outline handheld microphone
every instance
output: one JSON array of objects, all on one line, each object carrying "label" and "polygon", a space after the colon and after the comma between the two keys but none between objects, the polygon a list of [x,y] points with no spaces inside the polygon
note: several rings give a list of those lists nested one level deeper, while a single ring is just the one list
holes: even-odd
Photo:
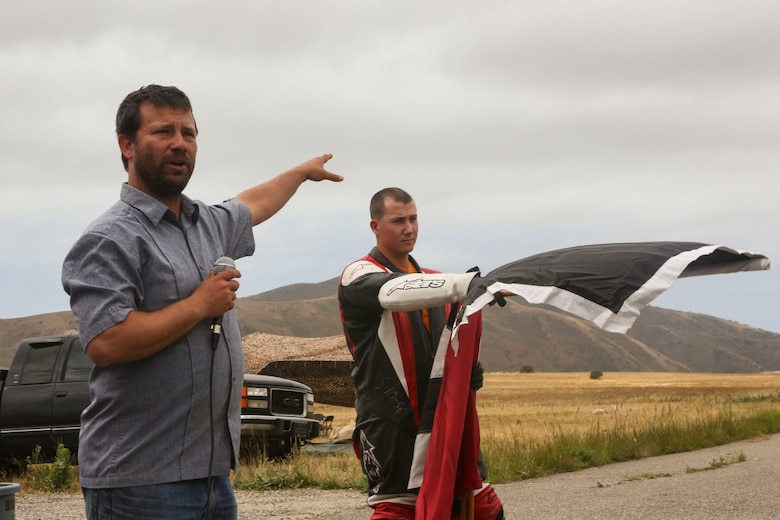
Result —
[{"label": "handheld microphone", "polygon": [[[212,332],[211,339],[211,345],[213,351],[217,348],[222,330],[222,323],[223,315],[219,315],[212,320],[211,331]],[[233,269],[236,267],[234,259],[224,256],[219,258],[215,261],[213,270],[215,274],[219,274],[229,269]]]}]

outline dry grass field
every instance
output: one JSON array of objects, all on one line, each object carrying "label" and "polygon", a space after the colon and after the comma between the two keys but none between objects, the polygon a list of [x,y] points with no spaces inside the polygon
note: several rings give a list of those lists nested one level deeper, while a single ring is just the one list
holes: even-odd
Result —
[{"label": "dry grass field", "polygon": [[780,372],[753,374],[649,373],[608,373],[598,380],[590,379],[589,373],[543,373],[533,374],[502,373],[488,374],[483,389],[478,392],[479,416],[483,437],[507,435],[538,439],[545,438],[555,431],[580,432],[590,430],[609,421],[625,421],[639,426],[668,418],[683,420],[687,418],[699,418],[726,411],[739,415],[752,413],[770,403],[780,401]]},{"label": "dry grass field", "polygon": [[[668,373],[607,373],[598,379],[591,379],[590,373],[490,373],[485,375],[484,387],[477,393],[483,453],[491,472],[491,482],[505,482],[618,461],[702,448],[778,430],[777,417],[780,404],[780,372],[748,374]],[[317,412],[334,416],[334,430],[354,420],[355,409],[318,405]],[[766,426],[756,426],[756,417],[762,423]]]},{"label": "dry grass field", "polygon": [[[598,380],[591,379],[589,373],[489,373],[485,375],[484,387],[478,392],[478,408],[483,438],[510,436],[541,440],[556,432],[582,432],[620,420],[642,425],[672,417],[678,420],[703,417],[726,411],[739,415],[748,414],[780,402],[780,372],[743,374],[665,373],[606,373]],[[344,426],[354,419],[354,409],[316,404],[316,412],[334,416],[334,427]]]}]

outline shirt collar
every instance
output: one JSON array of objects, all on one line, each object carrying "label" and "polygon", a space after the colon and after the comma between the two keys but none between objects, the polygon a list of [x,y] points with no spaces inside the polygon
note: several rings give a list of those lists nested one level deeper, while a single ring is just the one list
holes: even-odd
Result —
[{"label": "shirt collar", "polygon": [[[175,221],[175,216],[171,210],[164,204],[153,197],[131,186],[127,183],[123,183],[121,188],[120,199],[124,202],[141,212],[151,221],[157,224],[164,218]],[[182,215],[190,219],[195,224],[197,224],[199,213],[199,208],[190,198],[181,193],[181,211]]]},{"label": "shirt collar", "polygon": [[[374,246],[369,253],[369,257],[370,256],[377,260],[382,264],[389,268],[393,271],[400,272],[408,272],[396,266],[382,254],[378,248]],[[421,273],[422,269],[415,259],[409,254],[409,263],[416,271]]]}]

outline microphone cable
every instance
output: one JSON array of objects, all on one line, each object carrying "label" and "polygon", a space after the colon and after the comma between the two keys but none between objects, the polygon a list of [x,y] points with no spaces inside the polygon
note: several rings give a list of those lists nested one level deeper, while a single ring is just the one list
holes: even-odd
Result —
[{"label": "microphone cable", "polygon": [[[208,468],[207,488],[206,515],[206,519],[211,520],[212,516],[211,505],[212,507],[213,471],[213,467],[215,447],[214,414],[214,406],[213,401],[214,395],[214,381],[215,355],[221,334],[223,314],[218,317],[213,319],[211,327],[211,349],[209,377],[209,419],[210,441],[210,448]],[[216,260],[214,266],[214,274],[218,274],[223,272],[228,269],[235,269],[235,263],[233,259],[223,256]],[[225,340],[227,346],[227,338]]]},{"label": "microphone cable", "polygon": [[212,504],[213,468],[215,445],[214,416],[213,393],[213,385],[216,348],[211,348],[210,370],[209,381],[209,418],[210,440],[210,449],[208,469],[207,490],[206,513],[206,519],[211,520],[212,516],[211,506]]}]

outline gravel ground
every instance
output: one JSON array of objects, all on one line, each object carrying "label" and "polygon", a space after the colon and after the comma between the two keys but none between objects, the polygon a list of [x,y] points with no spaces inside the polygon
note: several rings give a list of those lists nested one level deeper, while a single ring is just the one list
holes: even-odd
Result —
[{"label": "gravel ground", "polygon": [[[362,517],[370,517],[365,505],[366,496],[362,491],[304,489],[300,490],[270,491],[236,491],[239,508],[238,520],[268,519],[273,520],[308,520],[320,518],[324,515],[338,518],[342,513],[361,510],[366,512]],[[16,497],[15,520],[78,520],[85,519],[83,497],[79,494],[31,494],[19,493]]]},{"label": "gravel ground", "polygon": [[[495,486],[504,504],[508,519],[577,520],[581,519],[638,520],[676,519],[699,520],[767,520],[780,518],[780,493],[777,488],[780,477],[780,434],[758,440],[744,441],[687,453],[655,457],[551,476]],[[300,520],[320,519],[367,520],[370,516],[363,493],[355,491],[293,490],[294,491],[237,492],[239,519]],[[34,495],[19,493],[16,498],[16,520],[84,519],[82,495]],[[745,462],[733,462],[743,454]]]}]

